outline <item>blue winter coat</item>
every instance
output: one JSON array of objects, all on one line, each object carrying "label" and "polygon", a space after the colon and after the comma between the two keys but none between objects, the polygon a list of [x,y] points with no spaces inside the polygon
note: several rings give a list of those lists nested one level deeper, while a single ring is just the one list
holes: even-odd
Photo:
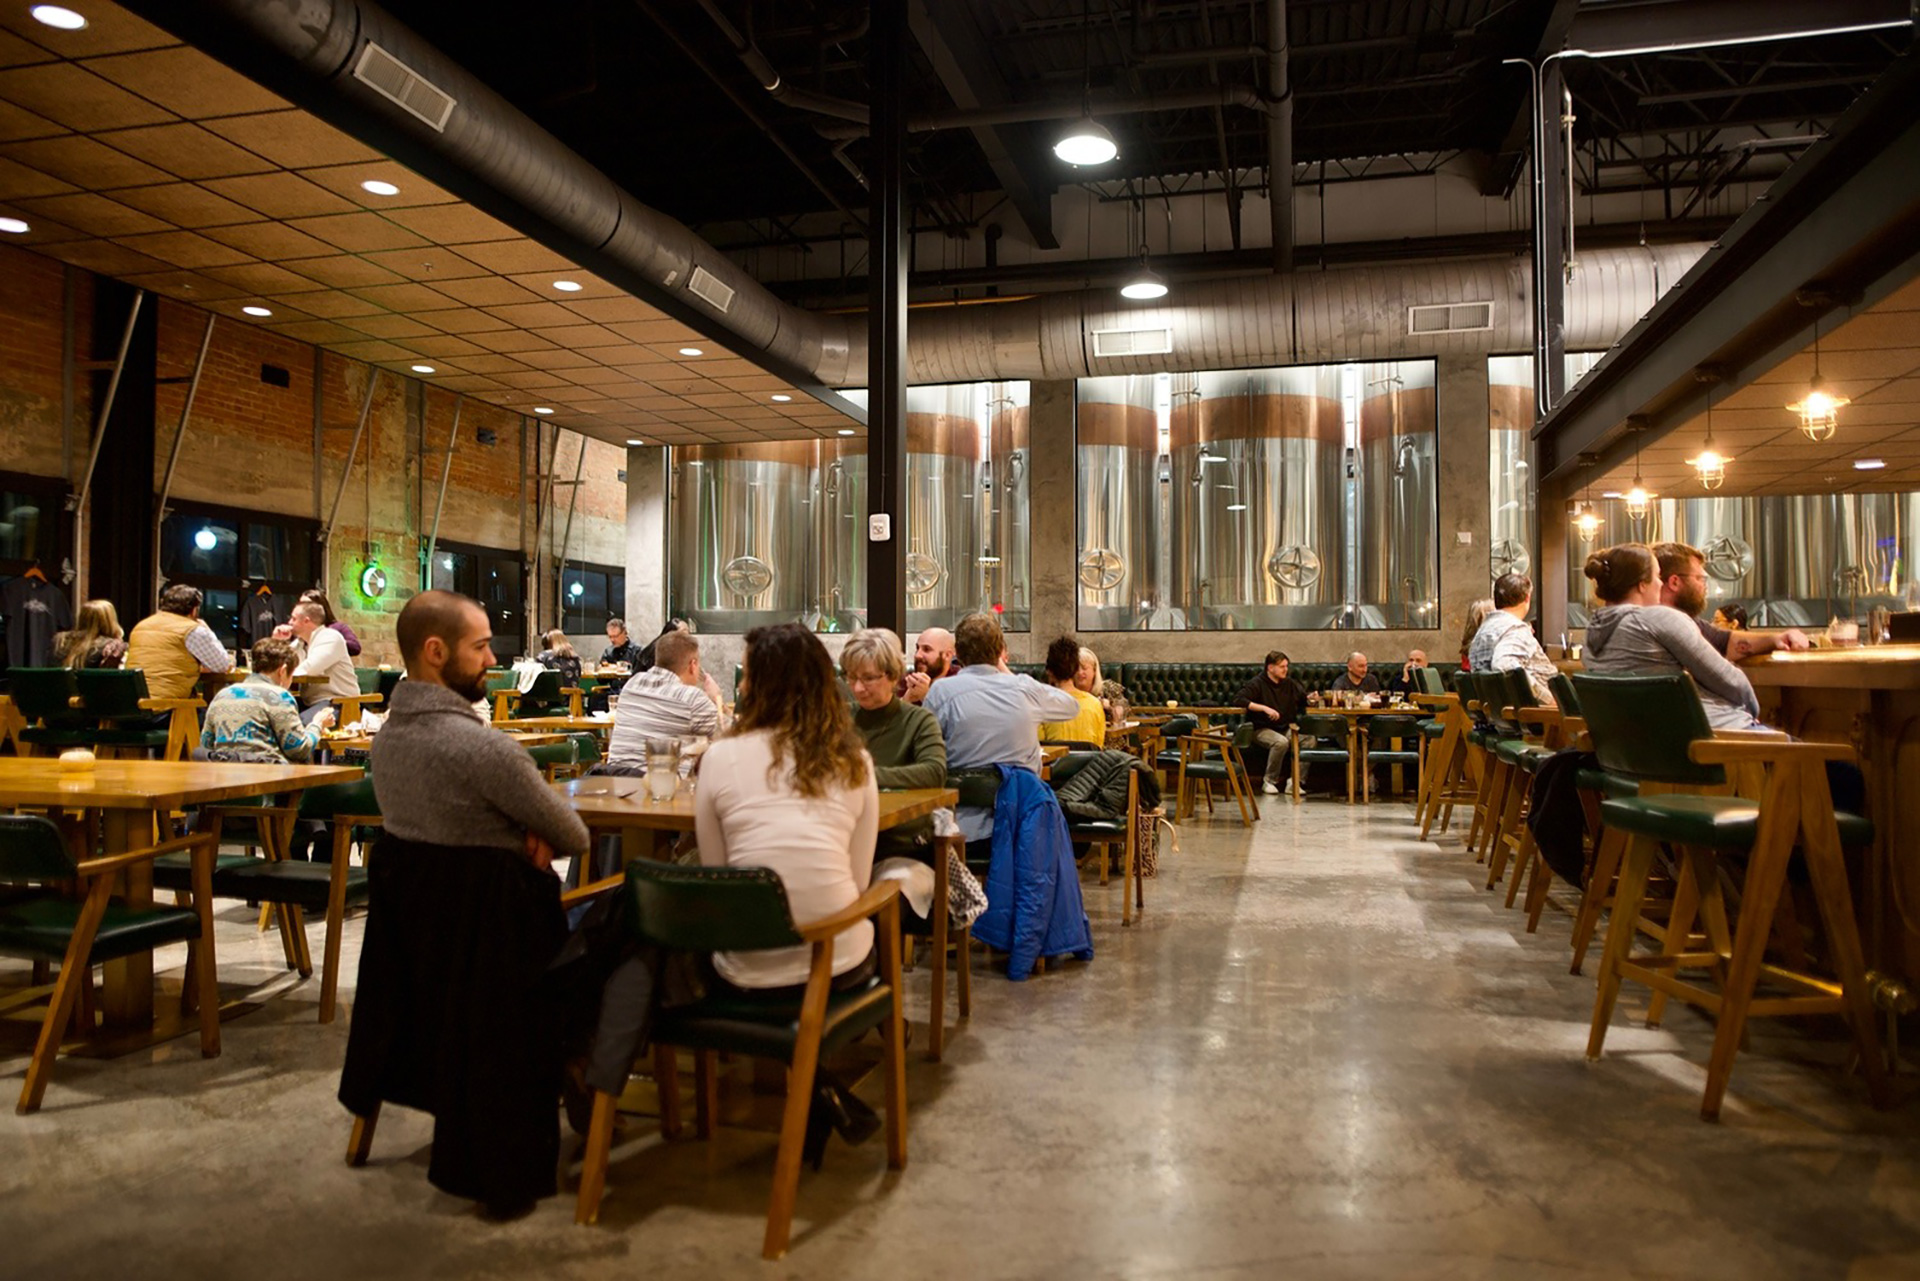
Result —
[{"label": "blue winter coat", "polygon": [[1067,823],[1052,788],[1031,771],[1001,764],[1001,785],[996,798],[991,860],[986,886],[988,907],[972,926],[972,934],[989,946],[1010,953],[1008,977],[1016,982],[1027,978],[1038,958],[1069,954],[1081,960],[1092,960],[1093,950]]}]

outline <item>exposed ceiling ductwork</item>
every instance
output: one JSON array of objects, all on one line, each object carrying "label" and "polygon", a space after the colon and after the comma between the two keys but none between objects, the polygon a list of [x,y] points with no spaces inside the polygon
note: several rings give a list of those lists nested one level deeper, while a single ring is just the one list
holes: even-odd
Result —
[{"label": "exposed ceiling ductwork", "polygon": [[[866,383],[865,319],[819,315],[783,302],[688,227],[640,202],[385,10],[363,0],[296,0],[269,6],[238,0],[123,0],[134,10],[543,243],[818,394]],[[917,382],[1191,370],[1446,351],[1522,351],[1530,345],[1531,294],[1523,259],[1497,258],[1342,270],[1181,285],[1176,305],[1140,307],[1101,291],[1058,294],[993,306],[916,311],[910,340],[909,377]],[[1610,346],[1705,249],[1698,244],[1594,251],[1583,256],[1569,293],[1568,347]],[[438,127],[353,74],[370,44],[456,103]],[[1411,308],[1484,303],[1485,324],[1456,332],[1412,330]]]}]

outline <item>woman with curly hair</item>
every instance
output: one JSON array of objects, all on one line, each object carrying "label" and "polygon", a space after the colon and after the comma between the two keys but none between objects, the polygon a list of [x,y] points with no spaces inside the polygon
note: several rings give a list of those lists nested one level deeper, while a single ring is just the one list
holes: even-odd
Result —
[{"label": "woman with curly hair", "polygon": [[[703,865],[770,868],[782,879],[795,922],[815,921],[851,905],[868,886],[874,856],[879,811],[877,785],[871,761],[836,683],[832,661],[821,642],[799,624],[782,624],[749,631],[733,729],[709,748],[700,764],[695,801],[696,832]],[[713,956],[717,977],[737,987],[756,990],[803,986],[808,976],[810,948],[800,947]],[[835,938],[833,964],[836,987],[862,983],[874,970],[872,923],[863,920]]]}]

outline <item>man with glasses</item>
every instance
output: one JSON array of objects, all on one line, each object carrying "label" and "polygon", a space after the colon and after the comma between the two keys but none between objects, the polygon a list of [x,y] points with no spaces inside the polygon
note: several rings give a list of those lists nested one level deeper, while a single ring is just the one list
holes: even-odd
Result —
[{"label": "man with glasses", "polygon": [[1652,547],[1661,581],[1661,603],[1679,610],[1695,621],[1704,639],[1731,661],[1779,649],[1807,650],[1811,643],[1804,633],[1793,627],[1774,632],[1730,631],[1701,618],[1706,606],[1707,579],[1703,552],[1689,545],[1676,542],[1663,542]]}]

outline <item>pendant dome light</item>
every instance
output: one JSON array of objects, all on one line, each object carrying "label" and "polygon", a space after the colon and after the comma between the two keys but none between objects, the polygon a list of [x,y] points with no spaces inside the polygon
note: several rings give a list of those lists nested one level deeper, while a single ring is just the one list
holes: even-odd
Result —
[{"label": "pendant dome light", "polygon": [[1837,431],[1837,410],[1850,402],[1848,398],[1834,395],[1828,388],[1820,372],[1819,343],[1819,322],[1817,317],[1814,324],[1814,368],[1806,395],[1800,401],[1789,404],[1786,408],[1800,416],[1800,430],[1813,442],[1823,442],[1832,438]]},{"label": "pendant dome light", "polygon": [[1641,479],[1640,458],[1640,438],[1646,429],[1646,419],[1636,416],[1629,419],[1629,429],[1635,437],[1635,472],[1632,486],[1624,496],[1625,510],[1630,520],[1637,522],[1645,520],[1650,510],[1652,496],[1645,488]]},{"label": "pendant dome light", "polygon": [[1693,467],[1703,488],[1709,491],[1717,489],[1725,482],[1728,459],[1714,448],[1712,421],[1712,384],[1720,380],[1718,371],[1702,369],[1696,372],[1696,379],[1708,385],[1706,412],[1706,438],[1702,449],[1696,457],[1686,461]]},{"label": "pendant dome light", "polygon": [[1150,268],[1148,247],[1142,243],[1139,269],[1131,275],[1120,291],[1123,297],[1137,301],[1155,300],[1165,297],[1169,291],[1168,286],[1163,277]]},{"label": "pendant dome light", "polygon": [[1603,522],[1593,507],[1591,495],[1590,474],[1594,461],[1592,455],[1584,455],[1580,464],[1587,473],[1587,479],[1583,492],[1583,500],[1576,508],[1573,520],[1574,527],[1583,542],[1591,542],[1601,530]]},{"label": "pendant dome light", "polygon": [[1085,167],[1108,163],[1118,156],[1118,146],[1111,132],[1092,118],[1090,107],[1090,0],[1083,6],[1082,38],[1083,42],[1083,116],[1068,128],[1054,143],[1053,150],[1057,158],[1076,167]]}]

